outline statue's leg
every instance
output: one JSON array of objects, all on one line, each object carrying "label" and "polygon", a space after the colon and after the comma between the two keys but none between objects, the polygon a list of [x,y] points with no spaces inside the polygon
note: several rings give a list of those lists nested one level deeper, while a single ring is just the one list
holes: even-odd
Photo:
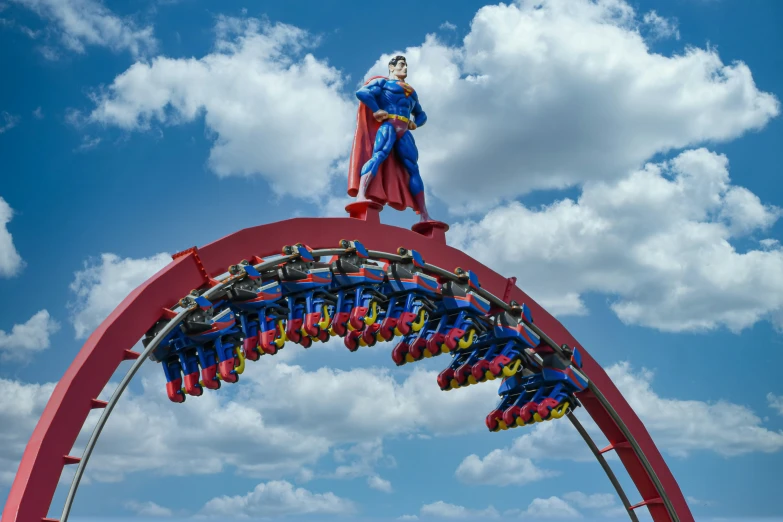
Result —
[{"label": "statue's leg", "polygon": [[409,188],[419,209],[422,222],[431,220],[426,207],[423,182],[420,175],[418,165],[418,151],[413,137],[410,131],[406,131],[404,135],[396,142],[395,147],[398,154],[409,175]]},{"label": "statue's leg", "polygon": [[390,123],[384,122],[381,125],[376,134],[372,155],[362,168],[361,173],[360,184],[357,196],[357,201],[362,201],[366,200],[366,192],[370,183],[377,173],[380,166],[390,153],[396,140],[396,131]]}]

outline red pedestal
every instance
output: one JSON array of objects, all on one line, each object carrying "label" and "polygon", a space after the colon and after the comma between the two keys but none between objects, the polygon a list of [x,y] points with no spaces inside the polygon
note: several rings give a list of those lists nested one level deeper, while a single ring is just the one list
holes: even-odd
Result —
[{"label": "red pedestal", "polygon": [[346,206],[345,209],[352,219],[353,218],[380,224],[380,220],[379,213],[383,210],[383,205],[374,201],[354,201]]},{"label": "red pedestal", "polygon": [[414,224],[410,229],[415,232],[429,238],[438,240],[444,243],[446,242],[445,232],[449,230],[449,226],[445,223],[438,221],[425,221]]}]

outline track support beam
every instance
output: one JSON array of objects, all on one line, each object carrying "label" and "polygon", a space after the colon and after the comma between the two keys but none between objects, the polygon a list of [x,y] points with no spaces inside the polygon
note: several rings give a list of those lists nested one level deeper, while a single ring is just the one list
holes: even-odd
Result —
[{"label": "track support beam", "polygon": [[626,441],[622,441],[620,442],[612,443],[600,450],[600,453],[603,454],[610,451],[615,450],[619,448],[627,449],[632,447],[630,443]]}]

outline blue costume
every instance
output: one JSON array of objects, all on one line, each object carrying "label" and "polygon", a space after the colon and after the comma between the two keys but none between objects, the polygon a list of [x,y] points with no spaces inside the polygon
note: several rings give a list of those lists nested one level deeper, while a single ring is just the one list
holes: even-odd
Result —
[{"label": "blue costume", "polygon": [[369,175],[371,180],[377,173],[379,166],[388,156],[394,148],[410,177],[409,186],[411,194],[415,197],[424,190],[418,166],[418,151],[413,137],[408,127],[408,123],[412,116],[417,128],[425,124],[427,117],[419,102],[417,93],[406,83],[396,79],[378,78],[370,82],[356,92],[356,97],[374,113],[382,109],[390,115],[381,125],[376,134],[372,156],[362,168],[361,177]]}]

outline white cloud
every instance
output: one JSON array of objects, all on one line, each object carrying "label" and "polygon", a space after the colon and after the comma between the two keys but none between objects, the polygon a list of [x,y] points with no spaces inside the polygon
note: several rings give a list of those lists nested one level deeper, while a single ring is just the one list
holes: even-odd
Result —
[{"label": "white cloud", "polygon": [[93,149],[97,147],[101,142],[103,138],[97,137],[92,137],[89,135],[85,135],[82,137],[82,141],[79,146],[74,149],[74,152],[85,152]]},{"label": "white cloud", "polygon": [[[496,392],[492,386],[479,386],[467,393],[444,393],[436,385],[436,373],[416,369],[400,384],[385,369],[361,368],[343,372],[323,368],[312,373],[274,358],[249,364],[236,387],[225,385],[219,392],[208,392],[198,398],[189,398],[185,406],[171,405],[166,396],[160,366],[150,364],[141,369],[141,392],[127,391],[101,437],[101,451],[92,456],[87,476],[97,481],[119,481],[127,473],[149,472],[179,476],[212,474],[232,470],[241,475],[265,479],[291,478],[302,481],[314,477],[311,472],[299,473],[303,468],[310,469],[332,451],[339,466],[335,473],[316,478],[366,479],[368,486],[384,491],[392,488],[374,468],[395,466],[394,460],[382,453],[381,438],[424,431],[441,435],[483,430],[483,418],[496,402]],[[74,450],[79,452],[95,423],[93,418],[85,427]],[[291,345],[280,353],[295,352],[298,347]],[[376,422],[380,411],[384,413],[384,423]],[[177,439],[167,438],[166,433],[178,433]]]},{"label": "white cloud", "polygon": [[[770,430],[762,426],[762,420],[745,406],[721,400],[713,403],[665,398],[657,394],[652,388],[653,373],[646,370],[635,372],[627,362],[608,367],[607,372],[631,406],[643,422],[660,450],[675,456],[684,457],[695,451],[708,451],[729,457],[755,452],[773,453],[783,449],[783,432]],[[532,429],[513,440],[511,446],[494,450],[482,458],[475,455],[468,455],[458,467],[455,474],[460,481],[471,484],[498,485],[519,485],[532,481],[524,475],[529,472],[535,481],[555,475],[552,471],[538,468],[536,464],[544,454],[547,459],[564,459],[582,462],[594,462],[594,457],[577,432],[566,420],[536,424]],[[583,508],[597,509],[608,500],[608,496],[600,495],[588,496],[578,492],[565,495],[566,499]],[[593,421],[586,416],[580,416],[581,423],[599,446],[604,438]],[[615,458],[611,452],[606,458]],[[525,472],[517,472],[520,466]]]},{"label": "white cloud", "polygon": [[149,63],[137,63],[116,78],[106,91],[95,96],[96,107],[90,116],[90,120],[131,130],[147,129],[155,122],[172,125],[192,121],[203,114],[206,126],[215,138],[209,159],[209,167],[220,176],[239,175],[264,177],[278,194],[290,194],[314,199],[322,197],[338,163],[348,155],[355,119],[355,105],[342,91],[342,76],[338,70],[302,51],[313,43],[307,32],[289,25],[265,23],[255,19],[241,19],[219,17],[215,51],[199,59],[172,59],[158,56]]},{"label": "white cloud", "polygon": [[[466,484],[496,485],[500,486],[515,485],[522,485],[560,475],[556,471],[539,468],[535,461],[546,455],[548,460],[563,459],[584,462],[594,462],[594,457],[574,428],[565,420],[537,424],[533,427],[517,428],[523,434],[514,440],[510,447],[495,449],[482,458],[474,454],[467,456],[460,464],[455,473],[457,479]],[[583,416],[582,423],[594,439],[600,439],[600,433],[589,417]]]},{"label": "white cloud", "polygon": [[446,503],[442,501],[438,501],[434,503],[425,505],[420,509],[420,515],[433,517],[455,519],[482,518],[499,518],[500,514],[492,505],[482,510],[476,510],[457,505]]},{"label": "white cloud", "polygon": [[171,262],[170,254],[160,253],[148,258],[121,258],[114,254],[101,254],[100,263],[93,260],[85,264],[84,270],[75,273],[74,281],[70,285],[70,289],[75,295],[75,300],[68,304],[77,339],[85,338],[103,321],[126,296],[155,273]]},{"label": "white cloud", "polygon": [[635,373],[627,362],[609,367],[607,372],[650,432],[658,447],[676,456],[685,456],[696,451],[711,451],[727,457],[742,455],[753,452],[773,453],[783,449],[783,432],[769,430],[761,425],[762,420],[746,406],[721,400],[714,403],[692,400],[680,400],[661,397],[652,388],[653,373],[647,370]]},{"label": "white cloud", "polygon": [[[761,128],[780,111],[778,99],[757,89],[748,66],[740,61],[725,66],[715,50],[689,47],[671,57],[651,52],[638,29],[638,16],[624,0],[521,0],[515,3],[486,6],[478,11],[461,46],[450,47],[430,34],[421,46],[406,48],[410,82],[418,91],[429,122],[414,134],[421,151],[421,171],[430,190],[457,211],[465,207],[477,210],[533,190],[577,186],[590,181],[617,179],[658,153],[706,142],[731,140],[749,130]],[[389,55],[382,56],[367,74],[385,73]]]},{"label": "white cloud", "polygon": [[399,517],[397,517],[397,520],[418,520],[419,517],[416,515],[403,515]]},{"label": "white cloud", "polygon": [[0,277],[10,277],[18,274],[24,266],[24,262],[13,244],[13,239],[7,227],[13,216],[13,210],[7,202],[0,196]]},{"label": "white cloud", "polygon": [[7,131],[15,127],[20,121],[20,117],[16,115],[13,115],[5,111],[0,112],[0,117],[2,121],[0,121],[0,135]]},{"label": "white cloud", "polygon": [[443,30],[454,31],[458,28],[457,27],[456,25],[448,21],[445,21],[438,27]]},{"label": "white cloud", "polygon": [[366,476],[368,487],[386,492],[392,492],[391,483],[377,475],[375,468],[379,465],[390,467],[396,466],[396,462],[392,457],[384,455],[382,439],[378,439],[371,441],[361,442],[348,449],[335,449],[332,456],[336,462],[341,464],[329,478],[348,479]]},{"label": "white cloud", "polygon": [[[215,474],[234,468],[243,475],[264,478],[276,478],[287,475],[295,475],[300,468],[313,464],[330,450],[332,441],[309,430],[294,431],[290,425],[271,421],[265,411],[265,405],[257,400],[237,400],[232,389],[205,393],[202,397],[190,398],[185,406],[173,405],[166,396],[160,365],[151,365],[142,369],[142,392],[126,391],[110,423],[105,428],[101,438],[101,449],[91,459],[86,475],[98,481],[107,482],[122,480],[125,473],[154,472],[165,475],[181,476]],[[94,424],[93,418],[85,426],[75,447],[82,448]],[[243,376],[243,385],[248,385],[246,377],[258,368],[248,368]],[[167,438],[167,433],[178,433],[177,439]]]},{"label": "white cloud", "polygon": [[51,318],[47,310],[41,310],[35,314],[25,323],[13,325],[10,334],[0,329],[0,361],[27,361],[37,352],[50,348],[50,336],[59,330],[60,326],[55,320]]},{"label": "white cloud", "polygon": [[676,20],[668,19],[657,14],[658,13],[654,10],[645,13],[642,20],[644,27],[649,30],[651,36],[655,39],[662,39],[674,37],[675,39],[679,40],[680,36]]},{"label": "white cloud", "polygon": [[570,492],[563,495],[564,499],[581,508],[588,509],[602,509],[614,507],[616,496],[611,494],[592,494],[588,495],[582,492],[576,491],[574,492]]},{"label": "white cloud", "polygon": [[737,332],[767,318],[777,325],[783,305],[783,251],[774,240],[762,244],[761,249],[738,251],[730,242],[771,226],[780,217],[780,208],[768,206],[744,188],[731,185],[726,157],[702,149],[685,151],[671,161],[648,165],[620,180],[586,184],[577,202],[567,198],[536,210],[515,202],[494,209],[478,222],[467,221],[451,226],[449,242],[503,273],[518,276],[525,291],[555,314],[586,314],[581,295],[596,291],[617,297],[610,306],[623,322],[672,331],[701,331],[725,326]]},{"label": "white cloud", "polygon": [[565,501],[556,496],[546,498],[537,498],[533,500],[526,510],[522,514],[523,516],[543,518],[544,519],[565,519],[582,518],[581,514]]},{"label": "white cloud", "polygon": [[[402,383],[397,382],[388,370],[376,368],[357,368],[347,371],[322,368],[309,373],[298,366],[278,364],[273,368],[265,369],[263,378],[255,379],[239,389],[239,398],[265,402],[264,413],[269,422],[298,426],[309,425],[313,433],[322,434],[331,440],[349,442],[373,441],[387,434],[400,434],[423,430],[438,435],[484,430],[484,418],[497,401],[497,390],[491,386],[478,386],[468,391],[442,392],[436,384],[437,372],[415,368]],[[384,422],[379,424],[375,418],[383,411]],[[391,344],[377,345],[380,350],[391,348]]]},{"label": "white cloud", "polygon": [[783,415],[783,396],[779,396],[772,393],[768,393],[767,398],[769,407],[774,409],[781,415]]},{"label": "white cloud", "polygon": [[42,108],[43,107],[38,106],[32,113],[32,114],[34,118],[39,120],[44,118],[44,114]]},{"label": "white cloud", "polygon": [[[85,53],[87,45],[106,47],[114,51],[129,51],[133,57],[143,56],[155,50],[157,43],[153,35],[152,26],[139,27],[132,20],[118,16],[109,9],[99,0],[10,0],[33,11],[45,20],[51,22],[48,32],[59,39],[64,47],[76,53]],[[48,59],[57,59],[58,51],[50,46],[44,46],[41,50]]]},{"label": "white cloud", "polygon": [[386,493],[392,493],[393,489],[391,483],[377,475],[372,476],[368,477],[367,482],[369,487]]},{"label": "white cloud", "polygon": [[559,472],[538,468],[530,458],[524,458],[508,454],[506,450],[494,450],[482,459],[474,454],[470,455],[463,460],[456,471],[456,477],[464,483],[494,485],[525,484],[556,476]]},{"label": "white cloud", "polygon": [[124,505],[125,508],[143,517],[152,517],[156,518],[169,517],[173,516],[173,511],[150,501],[145,502],[131,501],[127,501]]},{"label": "white cloud", "polygon": [[29,384],[0,378],[0,395],[3,399],[0,403],[0,424],[3,428],[0,432],[0,484],[10,484],[15,476],[19,461],[29,438],[54,388],[55,383],[37,384]]},{"label": "white cloud", "polygon": [[321,493],[315,493],[302,488],[295,488],[291,483],[284,481],[273,481],[265,483],[260,483],[247,495],[230,497],[226,496],[214,498],[206,503],[200,514],[206,516],[223,516],[227,513],[242,518],[310,514],[327,514],[346,515],[353,514],[356,510],[354,504],[349,500],[338,497],[333,492]]}]

